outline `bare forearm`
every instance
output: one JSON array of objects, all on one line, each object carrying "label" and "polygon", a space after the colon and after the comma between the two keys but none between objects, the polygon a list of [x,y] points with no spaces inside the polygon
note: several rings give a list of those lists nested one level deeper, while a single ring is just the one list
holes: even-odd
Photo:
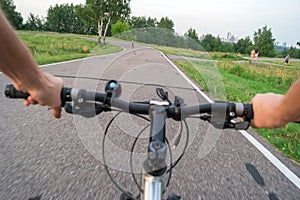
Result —
[{"label": "bare forearm", "polygon": [[7,20],[0,7],[0,28],[1,26],[0,35],[0,71],[1,71],[10,78],[16,88],[30,94],[28,98],[24,100],[24,104],[27,106],[31,104],[35,104],[46,105],[52,108],[52,113],[54,117],[59,118],[61,115],[61,106],[60,93],[63,86],[63,80],[59,78],[53,76],[49,74],[43,73],[38,66],[31,54],[29,50],[22,42],[18,37],[13,29]]},{"label": "bare forearm", "polygon": [[282,119],[287,122],[296,121],[300,120],[300,77],[290,88],[283,98],[281,103],[280,106],[280,112],[282,116]]},{"label": "bare forearm", "polygon": [[18,88],[24,90],[30,90],[35,85],[39,84],[41,72],[37,66],[38,66],[27,47],[23,44],[17,36],[14,30],[9,23],[0,8],[0,25],[1,29],[0,34],[0,53],[1,57],[0,62],[0,70],[11,79]]},{"label": "bare forearm", "polygon": [[251,101],[253,105],[254,111],[254,120],[251,126],[258,128],[278,128],[283,126],[290,122],[295,121],[300,121],[300,77],[290,88],[286,94],[282,95],[270,93],[264,94],[257,94]]}]

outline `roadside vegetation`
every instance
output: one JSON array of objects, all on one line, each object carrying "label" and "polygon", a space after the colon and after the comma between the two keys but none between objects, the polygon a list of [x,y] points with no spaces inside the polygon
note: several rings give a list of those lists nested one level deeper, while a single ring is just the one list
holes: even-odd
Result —
[{"label": "roadside vegetation", "polygon": [[100,55],[109,53],[118,52],[123,48],[109,44],[100,46],[96,40],[90,40],[83,38],[79,35],[67,34],[62,34],[51,32],[25,31],[18,31],[17,34],[30,50],[32,54],[36,60],[40,65],[71,60],[80,58],[84,58],[89,56]]},{"label": "roadside vegetation", "polygon": [[221,61],[230,60],[228,61],[248,60],[243,57],[249,55],[245,55],[229,52],[209,52],[193,50],[193,49],[178,48],[166,46],[151,45],[147,44],[147,46],[150,46],[166,54],[170,54],[174,55],[183,56],[194,58],[206,59],[213,60],[223,60]]},{"label": "roadside vegetation", "polygon": [[[273,93],[285,94],[292,83],[300,77],[300,72],[298,67],[290,67],[291,68],[266,65],[263,64],[257,65],[241,63],[223,62],[219,62],[217,65],[223,78],[228,101],[242,101],[249,102],[254,95],[258,93],[275,92]],[[282,128],[276,129],[256,129],[255,131],[257,132],[265,138],[272,144],[289,157],[300,163],[300,125],[298,124],[291,123]],[[201,65],[199,62],[197,66]],[[299,63],[296,64],[299,66]]]},{"label": "roadside vegetation", "polygon": [[[232,60],[220,60],[213,63],[215,64],[208,64],[208,62],[202,61],[175,61],[175,64],[180,67],[183,71],[206,90],[210,89],[207,84],[208,77],[214,75],[217,69],[224,84],[225,95],[215,96],[216,99],[241,102],[249,102],[255,94],[260,93],[272,92],[282,94],[286,93],[291,84],[300,76],[300,70],[299,72],[300,63],[292,63],[287,66],[273,66],[269,64],[267,65],[262,62],[258,64],[252,64],[249,62],[236,62],[234,57]],[[292,159],[300,164],[300,124],[291,123],[284,127],[277,129],[255,129],[255,131],[265,138],[279,150]],[[170,54],[172,54],[168,46],[164,51]],[[214,53],[213,54],[217,54],[217,57],[222,57],[222,54]],[[177,50],[172,53],[180,55]],[[200,57],[196,54],[190,57]],[[158,47],[158,49],[163,50],[163,47]],[[184,52],[181,56],[187,56]]]}]

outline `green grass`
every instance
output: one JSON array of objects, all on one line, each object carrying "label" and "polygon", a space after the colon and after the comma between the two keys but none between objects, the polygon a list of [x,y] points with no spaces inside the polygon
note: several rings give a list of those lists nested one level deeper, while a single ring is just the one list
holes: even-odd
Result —
[{"label": "green grass", "polygon": [[282,128],[273,130],[267,129],[257,129],[256,131],[265,138],[278,149],[290,158],[294,160],[299,163],[300,163],[300,137],[299,130],[300,132],[299,124],[295,124],[291,123]]},{"label": "green grass", "polygon": [[243,58],[242,55],[234,53],[213,52],[197,51],[196,50],[179,48],[162,46],[155,45],[151,45],[147,44],[147,46],[151,46],[151,47],[163,52],[163,53],[167,54],[171,54],[180,56],[184,56],[188,57],[205,59],[216,60],[225,60],[230,61],[245,60],[247,60]]},{"label": "green grass", "polygon": [[148,45],[147,43],[147,46],[151,46],[151,47],[156,49],[164,53],[165,54],[170,54],[182,56],[197,58],[206,59],[211,59],[211,57],[208,52],[203,52],[197,51],[190,49],[177,48],[173,47],[169,47],[154,45]]},{"label": "green grass", "polygon": [[[217,65],[219,69],[230,74],[242,79],[254,81],[258,83],[262,83],[267,90],[271,89],[272,92],[274,88],[278,90],[282,92],[279,93],[285,93],[290,86],[294,81],[298,79],[299,74],[299,70],[295,68],[288,68],[275,66],[265,65],[260,64],[260,65],[245,63],[222,62],[218,62]],[[257,92],[263,92],[258,90]]]},{"label": "green grass", "polygon": [[247,60],[243,58],[241,54],[233,53],[228,53],[214,52],[210,52],[210,54],[213,60],[229,61],[234,61],[245,60]]},{"label": "green grass", "polygon": [[287,64],[285,63],[283,58],[281,59],[277,59],[272,61],[268,60],[263,60],[259,62],[269,63],[272,64],[279,65],[290,68],[295,68],[300,69],[300,62],[290,62]]},{"label": "green grass", "polygon": [[32,54],[35,59],[40,65],[70,60],[81,58],[84,58],[89,56],[106,54],[121,51],[122,49],[121,47],[115,46],[108,44],[104,46],[99,46],[97,42],[81,38],[82,36],[73,35],[69,34],[62,34],[50,32],[19,31],[18,30],[17,34],[30,50]]},{"label": "green grass", "polygon": [[[202,86],[218,99],[230,101],[245,102],[250,102],[254,95],[258,93],[274,92],[275,93],[284,94],[290,86],[300,75],[300,71],[295,68],[277,67],[266,65],[256,65],[245,63],[221,62],[216,62],[214,66],[205,62],[187,62],[180,61],[176,62],[176,65],[183,69],[191,78]],[[300,131],[300,125],[291,123],[286,126],[287,127],[276,129],[257,129],[255,130],[277,148],[290,158],[300,163],[300,135],[298,134]],[[223,89],[219,88],[219,91],[225,91],[224,93],[220,92],[215,92],[216,89],[212,90],[213,86],[208,87],[211,83],[208,84],[207,80],[216,79],[216,72],[221,77],[217,79],[218,87],[222,87],[221,81],[224,83]]]}]

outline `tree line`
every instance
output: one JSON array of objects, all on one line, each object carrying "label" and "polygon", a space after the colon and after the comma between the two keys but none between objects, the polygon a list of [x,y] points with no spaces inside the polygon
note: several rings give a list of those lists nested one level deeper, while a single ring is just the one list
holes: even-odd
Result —
[{"label": "tree line", "polygon": [[[46,17],[41,17],[32,13],[30,13],[25,23],[20,13],[16,11],[16,7],[13,0],[0,0],[0,5],[15,28],[19,30],[52,31],[62,33],[87,34],[98,34],[100,43],[105,43],[106,37],[118,35],[123,32],[130,31],[132,35],[126,35],[127,39],[131,39],[140,40],[144,42],[150,42],[160,44],[178,47],[185,47],[197,49],[201,49],[196,44],[191,45],[193,42],[203,47],[206,51],[223,52],[232,52],[244,54],[249,54],[254,49],[259,50],[260,55],[272,57],[277,56],[283,56],[289,55],[294,58],[300,58],[300,50],[295,47],[286,48],[281,52],[275,51],[275,39],[272,34],[272,29],[265,26],[254,32],[252,41],[249,36],[241,39],[236,43],[221,42],[221,39],[210,34],[205,35],[201,42],[195,29],[191,28],[182,36],[176,35],[174,29],[174,23],[170,18],[166,17],[159,19],[142,16],[130,16],[131,11],[130,6],[130,0],[86,0],[85,4],[76,5],[72,4],[57,4],[49,8]],[[147,28],[147,32],[138,31]],[[300,41],[296,44],[300,46]]]}]

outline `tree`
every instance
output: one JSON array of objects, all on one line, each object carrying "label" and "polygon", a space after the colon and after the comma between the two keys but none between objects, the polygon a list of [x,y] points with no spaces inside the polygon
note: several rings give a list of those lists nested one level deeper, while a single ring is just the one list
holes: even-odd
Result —
[{"label": "tree", "polygon": [[199,39],[198,34],[197,34],[195,29],[190,28],[184,35],[184,36],[189,38],[199,43],[200,42]]},{"label": "tree", "polygon": [[138,17],[134,16],[129,19],[129,22],[131,29],[143,28],[148,27],[155,27],[157,26],[157,22],[156,18],[154,18],[148,17],[148,19],[144,16],[140,16]]},{"label": "tree", "polygon": [[128,31],[130,30],[130,26],[128,22],[123,22],[119,20],[114,24],[112,26],[112,30],[111,28],[112,35],[117,35],[123,32]]},{"label": "tree", "polygon": [[214,51],[216,51],[217,52],[222,50],[222,43],[220,39],[219,38],[215,38],[213,35],[209,34],[207,34],[201,42],[202,43],[200,43],[205,50],[209,52]]},{"label": "tree", "polygon": [[157,23],[157,19],[155,18],[148,17],[146,24],[147,24],[147,27],[156,27],[158,22]]},{"label": "tree", "polygon": [[285,48],[283,52],[282,51],[282,56],[285,57],[288,55],[290,55],[291,58],[295,58],[299,59],[300,57],[300,50],[295,47],[291,46],[290,48]]},{"label": "tree", "polygon": [[78,26],[80,26],[76,29],[80,32],[79,33],[92,35],[93,34],[97,33],[97,24],[93,21],[91,17],[89,17],[90,13],[88,11],[87,7],[84,5],[80,4],[75,6],[75,12],[76,16],[78,19]]},{"label": "tree", "polygon": [[25,24],[24,25],[24,29],[27,30],[32,30],[36,31],[37,30],[39,31],[44,29],[44,24],[42,20],[43,19],[40,19],[38,15],[36,16],[32,13],[31,12]]},{"label": "tree", "polygon": [[298,44],[297,45],[300,47],[300,41],[296,43]]},{"label": "tree", "polygon": [[281,54],[283,56],[281,57],[286,57],[289,53],[289,48],[284,48],[284,49]]},{"label": "tree", "polygon": [[147,27],[147,20],[145,16],[140,16],[138,17],[134,16],[129,19],[129,23],[131,27],[131,29],[134,29]]},{"label": "tree", "polygon": [[265,56],[269,56],[271,57],[275,55],[275,51],[274,48],[275,44],[275,39],[273,38],[271,28],[269,30],[267,26],[265,26],[261,29],[258,29],[258,31],[254,33],[254,46],[258,51],[259,49],[259,54]]},{"label": "tree", "polygon": [[236,52],[243,54],[249,54],[253,48],[253,44],[249,36],[244,39],[243,38],[238,41],[234,46],[235,53]]},{"label": "tree", "polygon": [[0,0],[0,5],[2,8],[2,9],[7,16],[9,20],[16,29],[22,29],[23,18],[22,17],[20,13],[16,11],[16,6],[14,4],[13,0]]},{"label": "tree", "polygon": [[82,26],[82,22],[80,21],[76,15],[75,10],[75,6],[67,4],[63,4],[59,5],[57,3],[54,7],[50,6],[48,10],[47,21],[46,26],[48,30],[57,32],[66,33],[80,33],[82,29],[81,26]]},{"label": "tree", "polygon": [[169,29],[173,31],[174,31],[174,22],[170,19],[168,17],[165,17],[161,18],[161,20],[157,23],[157,27],[160,28],[164,28]]},{"label": "tree", "polygon": [[[221,41],[221,46],[219,47],[219,51],[224,52],[234,52],[234,44],[232,43],[227,42],[223,42],[223,44]],[[218,39],[220,40],[219,37]]]},{"label": "tree", "polygon": [[[130,0],[86,0],[86,12],[91,19],[95,21],[97,21],[98,27],[98,33],[99,37],[98,40],[100,44],[103,36],[103,42],[105,45],[106,36],[108,28],[111,22],[111,21],[115,21],[119,19],[121,20],[125,20],[129,15],[131,11],[129,6]],[[104,28],[103,30],[104,25],[104,21],[106,23]]]}]

